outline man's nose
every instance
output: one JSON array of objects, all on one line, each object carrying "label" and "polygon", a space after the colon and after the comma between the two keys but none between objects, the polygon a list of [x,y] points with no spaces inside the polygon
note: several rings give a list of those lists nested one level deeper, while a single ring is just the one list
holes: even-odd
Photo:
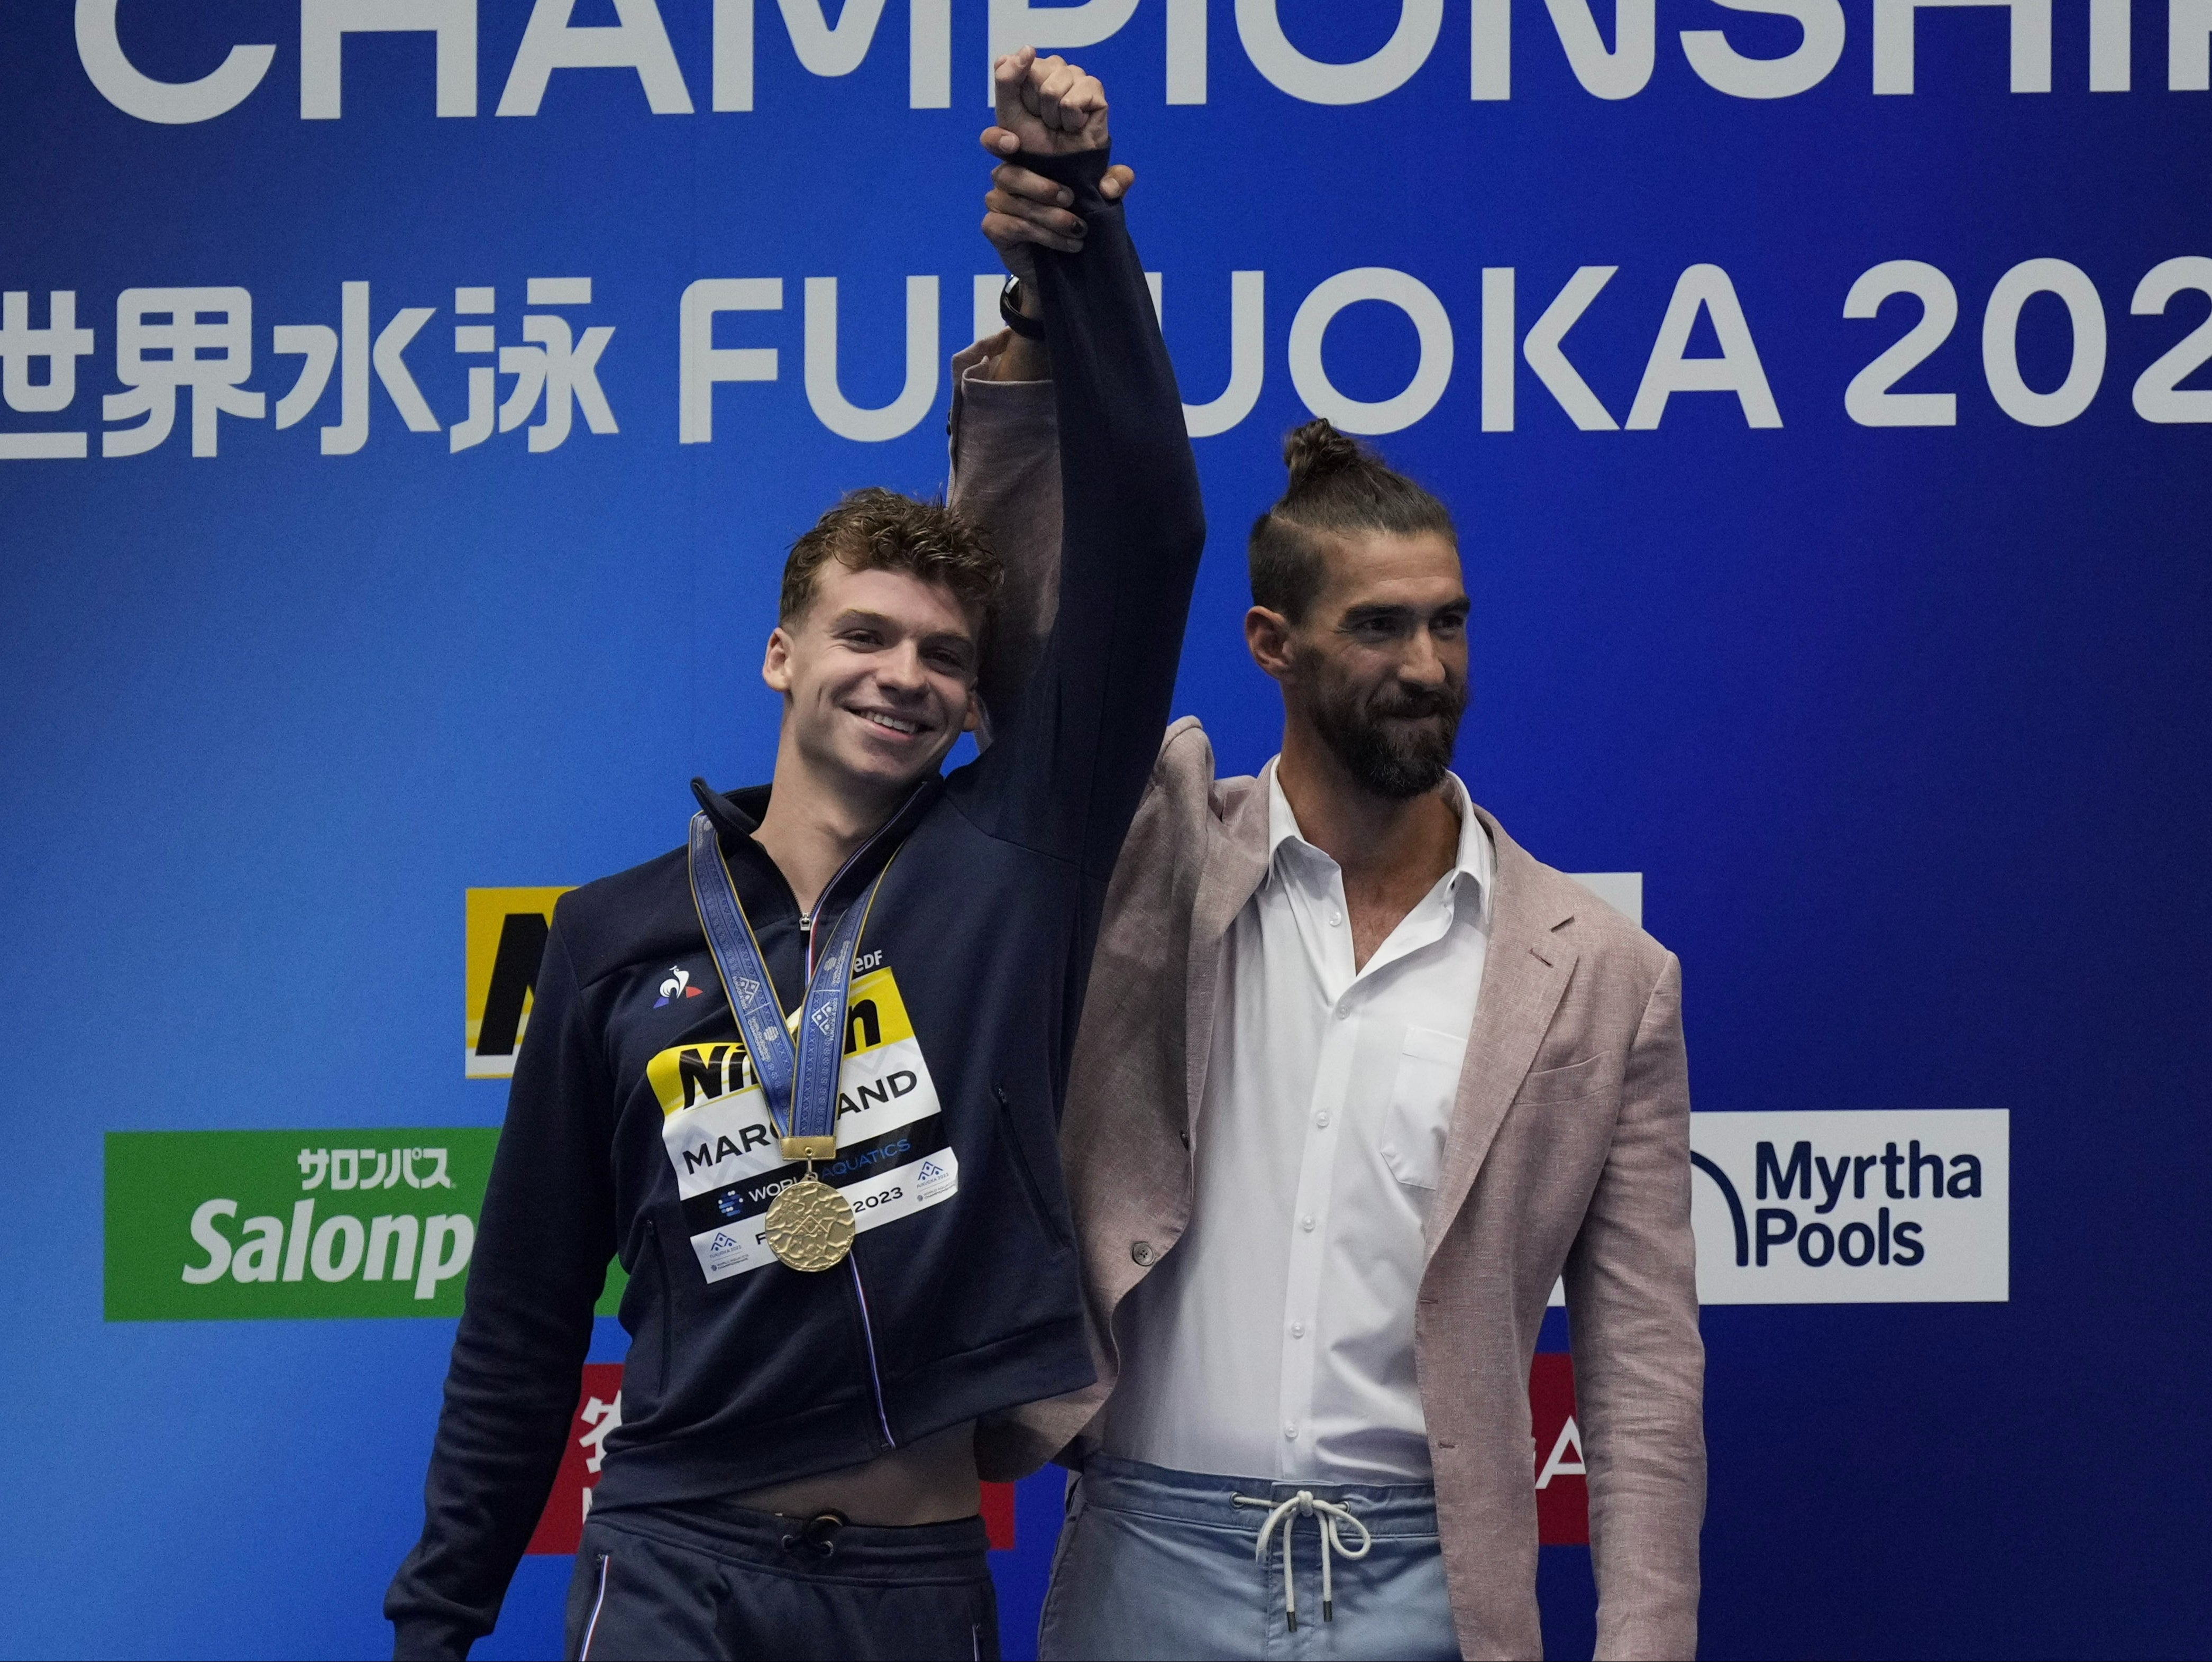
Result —
[{"label": "man's nose", "polygon": [[918,648],[911,642],[899,643],[878,655],[874,667],[876,679],[884,689],[903,692],[919,692],[926,687],[927,680]]},{"label": "man's nose", "polygon": [[1420,629],[1414,631],[1397,668],[1400,679],[1407,683],[1425,687],[1441,686],[1449,680],[1449,667],[1437,648],[1429,630]]}]

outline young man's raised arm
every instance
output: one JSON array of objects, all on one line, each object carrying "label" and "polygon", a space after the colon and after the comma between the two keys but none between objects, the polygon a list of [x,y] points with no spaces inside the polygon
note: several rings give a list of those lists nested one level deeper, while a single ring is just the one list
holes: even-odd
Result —
[{"label": "young man's raised arm", "polygon": [[1086,225],[1081,253],[1036,252],[1036,283],[1051,362],[1061,468],[1062,513],[1058,614],[1036,669],[1014,705],[994,720],[997,740],[982,762],[971,814],[994,832],[1077,862],[1096,883],[1086,909],[1093,921],[1123,837],[1148,777],[1168,719],[1188,608],[1205,532],[1196,469],[1184,429],[1180,396],[1123,210],[1099,192],[1108,168],[1102,106],[1090,147],[1044,155],[1034,146],[1047,137],[1007,101],[1011,81],[1002,63],[1000,125],[1019,131],[1025,148],[1017,161],[1068,191],[1066,208]]},{"label": "young man's raised arm", "polygon": [[954,356],[947,503],[986,535],[1005,569],[997,615],[979,666],[977,689],[987,715],[978,742],[985,748],[1012,712],[1048,642],[1059,604],[1062,505],[1056,415],[1048,362],[1024,366],[1036,378],[1006,379],[1012,331],[978,342]]}]

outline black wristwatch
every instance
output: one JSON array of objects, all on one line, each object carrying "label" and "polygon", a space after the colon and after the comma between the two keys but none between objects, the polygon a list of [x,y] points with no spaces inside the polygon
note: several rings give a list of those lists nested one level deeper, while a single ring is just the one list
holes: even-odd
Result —
[{"label": "black wristwatch", "polygon": [[1021,313],[1018,299],[1022,280],[1017,277],[1010,277],[1001,291],[999,302],[1000,315],[1006,325],[1019,336],[1030,340],[1042,341],[1046,332],[1042,322]]}]

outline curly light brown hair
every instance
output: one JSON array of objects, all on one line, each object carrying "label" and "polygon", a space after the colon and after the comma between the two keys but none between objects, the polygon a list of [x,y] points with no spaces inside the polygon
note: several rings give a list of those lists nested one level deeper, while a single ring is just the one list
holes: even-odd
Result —
[{"label": "curly light brown hair", "polygon": [[983,533],[942,502],[921,501],[883,488],[871,487],[850,491],[793,544],[783,571],[779,619],[786,624],[803,615],[816,599],[822,567],[833,557],[852,571],[882,569],[908,572],[922,581],[949,589],[981,638],[994,623],[1004,575],[1002,563]]}]

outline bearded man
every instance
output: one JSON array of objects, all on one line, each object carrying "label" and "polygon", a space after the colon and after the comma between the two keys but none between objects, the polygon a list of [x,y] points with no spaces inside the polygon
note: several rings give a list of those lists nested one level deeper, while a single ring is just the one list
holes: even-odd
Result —
[{"label": "bearded man", "polygon": [[[1039,1644],[1044,1658],[1541,1656],[1528,1370],[1550,1292],[1565,1277],[1589,1482],[1601,1658],[1694,1655],[1705,1467],[1685,1054],[1676,958],[1578,884],[1526,853],[1449,769],[1468,696],[1468,598],[1453,519],[1438,499],[1322,421],[1290,435],[1288,490],[1252,528],[1247,646],[1283,695],[1283,747],[1257,777],[1221,779],[1196,721],[1171,727],[1112,880],[1072,1073],[1060,1143],[1081,1250],[1097,1383],[985,1423],[978,1440],[987,1476],[1014,1476],[1055,1458],[1075,1470]],[[1045,629],[1060,527],[1051,385],[999,374],[956,427],[954,505],[991,530],[1015,587],[1048,598],[1024,627]],[[1053,241],[1054,186],[1011,161],[999,167],[984,228],[1004,251]]]}]

